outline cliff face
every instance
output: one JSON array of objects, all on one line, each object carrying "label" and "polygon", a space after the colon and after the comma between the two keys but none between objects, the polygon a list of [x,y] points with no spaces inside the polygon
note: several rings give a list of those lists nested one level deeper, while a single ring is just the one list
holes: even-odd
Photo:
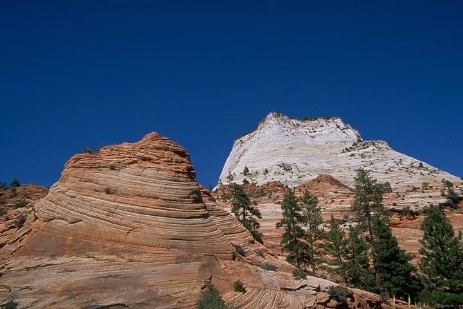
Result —
[{"label": "cliff face", "polygon": [[[182,147],[152,132],[138,142],[105,147],[95,154],[90,153],[75,155],[66,164],[60,180],[50,188],[47,196],[35,203],[23,225],[12,229],[0,249],[0,305],[12,297],[23,308],[137,308],[193,308],[205,283],[210,281],[222,291],[225,301],[243,308],[265,308],[336,307],[336,302],[329,297],[328,288],[335,283],[314,277],[295,282],[291,274],[293,267],[253,240],[248,232],[230,215],[218,207],[213,198],[197,184],[194,171],[187,153]],[[348,303],[351,308],[363,303],[365,308],[375,306],[379,300],[376,295],[350,291]],[[233,283],[236,279],[242,281],[247,290],[245,294],[233,291]],[[271,265],[278,271],[272,271],[261,265]]]},{"label": "cliff face", "polygon": [[[401,193],[409,191],[414,187],[421,188],[424,183],[438,186],[443,178],[460,185],[461,179],[418,160],[392,150],[385,141],[363,141],[357,131],[337,118],[318,118],[303,120],[293,119],[277,113],[270,113],[265,119],[260,122],[257,129],[235,141],[231,152],[224,166],[219,179],[219,183],[226,184],[230,182],[242,183],[244,179],[259,184],[263,184],[273,181],[278,181],[291,187],[296,187],[323,174],[330,175],[349,187],[353,186],[353,178],[357,169],[362,168],[371,171],[372,176],[382,182],[389,182],[394,190]],[[420,208],[431,203],[440,203],[444,201],[439,194],[406,194],[405,200],[399,199],[398,204],[402,201]]]}]

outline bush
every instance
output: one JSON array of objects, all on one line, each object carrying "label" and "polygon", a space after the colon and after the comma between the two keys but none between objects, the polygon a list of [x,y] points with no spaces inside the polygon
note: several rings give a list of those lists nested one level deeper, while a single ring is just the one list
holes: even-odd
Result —
[{"label": "bush", "polygon": [[86,154],[94,154],[94,151],[88,147],[84,147],[82,150],[83,153]]},{"label": "bush", "polygon": [[265,262],[261,264],[260,267],[265,270],[272,271],[276,271],[277,269],[278,268],[274,265],[270,263],[266,262]]},{"label": "bush", "polygon": [[16,309],[18,305],[18,303],[13,300],[9,300],[8,302],[2,305],[1,306],[0,308],[3,309]]},{"label": "bush", "polygon": [[244,287],[243,283],[239,280],[238,280],[233,283],[234,291],[239,292],[246,293],[246,289]]},{"label": "bush", "polygon": [[28,204],[28,202],[24,199],[14,204],[13,208],[15,209],[19,208],[23,208],[27,206]]},{"label": "bush", "polygon": [[244,257],[246,256],[246,254],[243,248],[239,245],[234,245],[236,252],[240,255]]},{"label": "bush", "polygon": [[196,306],[197,309],[228,309],[228,306],[226,306],[220,295],[220,292],[214,287],[212,283],[208,283],[206,287],[203,291],[200,298],[197,303]]},{"label": "bush", "polygon": [[8,188],[8,185],[7,187],[6,183],[0,181],[0,190],[4,190]]},{"label": "bush", "polygon": [[114,194],[115,192],[116,191],[111,188],[107,187],[105,189],[105,193],[108,194]]},{"label": "bush", "polygon": [[22,216],[20,216],[15,220],[14,224],[16,227],[17,228],[21,228],[24,224],[26,220],[26,218],[25,217],[21,215]]},{"label": "bush", "polygon": [[0,217],[6,214],[6,212],[1,206],[0,209]]},{"label": "bush", "polygon": [[18,179],[16,178],[14,178],[10,183],[9,187],[11,188],[15,188],[20,187],[20,184]]},{"label": "bush", "polygon": [[292,272],[293,277],[297,280],[299,280],[306,279],[307,275],[307,274],[304,270],[297,268],[295,268]]},{"label": "bush", "polygon": [[348,292],[346,288],[339,286],[330,286],[328,290],[328,291],[330,298],[335,300],[340,304],[347,305],[347,296]]}]

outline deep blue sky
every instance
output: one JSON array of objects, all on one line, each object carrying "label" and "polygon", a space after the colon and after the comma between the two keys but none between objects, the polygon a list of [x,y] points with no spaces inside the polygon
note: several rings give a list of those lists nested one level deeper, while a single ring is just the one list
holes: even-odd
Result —
[{"label": "deep blue sky", "polygon": [[35,183],[49,186],[58,180],[64,164],[71,156],[86,147],[97,149],[102,145],[136,141],[149,132],[156,131],[176,141],[188,150],[195,166],[199,181],[206,186],[215,184],[235,138],[255,128],[260,120],[273,110],[296,117],[317,116],[338,116],[358,130],[365,139],[384,139],[395,149],[463,177],[462,149],[463,83],[463,1],[210,1],[36,1],[0,0],[0,180],[8,182],[15,176],[23,183]]}]

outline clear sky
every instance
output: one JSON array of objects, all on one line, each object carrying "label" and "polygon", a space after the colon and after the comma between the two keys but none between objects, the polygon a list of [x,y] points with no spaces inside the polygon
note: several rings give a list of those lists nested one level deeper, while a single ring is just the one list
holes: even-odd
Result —
[{"label": "clear sky", "polygon": [[462,150],[463,80],[463,1],[332,1],[326,0],[294,1],[80,1],[0,0],[0,180],[8,182],[15,176],[23,183],[34,183],[49,186],[58,180],[65,161],[85,147],[96,149],[103,145],[137,141],[149,132],[155,131],[176,141],[189,151],[201,183],[207,186],[215,184],[235,138],[255,128],[260,120],[273,110],[295,117],[338,116],[359,130],[364,139],[385,139],[394,149],[459,176],[463,176]]}]

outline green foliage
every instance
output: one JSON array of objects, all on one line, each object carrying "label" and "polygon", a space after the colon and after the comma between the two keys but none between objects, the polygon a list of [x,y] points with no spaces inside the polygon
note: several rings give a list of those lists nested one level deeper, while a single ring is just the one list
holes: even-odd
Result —
[{"label": "green foliage", "polygon": [[10,182],[9,187],[11,188],[15,188],[20,187],[20,183],[18,179],[16,178],[15,178]]},{"label": "green foliage", "polygon": [[3,309],[16,309],[18,307],[18,303],[17,302],[13,300],[9,300],[8,302],[2,305],[1,306],[0,308]]},{"label": "green foliage", "polygon": [[448,205],[453,208],[458,208],[459,203],[463,198],[457,194],[453,188],[454,187],[453,183],[447,180],[443,179],[442,178],[442,182],[444,186],[444,187],[441,193],[442,196],[446,197]]},{"label": "green foliage", "polygon": [[421,241],[422,247],[419,252],[422,256],[419,267],[422,274],[421,278],[425,287],[425,291],[421,294],[421,298],[427,299],[428,303],[435,305],[439,304],[444,305],[454,305],[455,301],[463,299],[463,253],[462,236],[461,231],[456,237],[452,226],[444,214],[438,207],[431,205],[426,212],[426,216],[421,226],[424,233],[423,237]]},{"label": "green foliage", "polygon": [[276,227],[285,229],[280,242],[284,250],[288,252],[287,261],[295,265],[299,268],[303,265],[309,262],[308,255],[310,248],[305,240],[305,232],[303,228],[306,221],[302,213],[302,208],[295,195],[292,190],[288,190],[285,195],[281,204],[282,214],[282,219],[276,223]]},{"label": "green foliage", "polygon": [[409,294],[412,299],[415,299],[420,288],[419,280],[414,275],[415,267],[410,264],[411,256],[399,247],[396,237],[392,233],[387,221],[377,216],[373,218],[372,229],[374,238],[372,242],[374,255],[374,267],[376,272],[380,274],[379,286],[377,286],[377,291],[386,291],[400,298],[406,298]]},{"label": "green foliage", "polygon": [[83,153],[86,154],[94,154],[94,151],[88,147],[84,147],[82,150]]},{"label": "green foliage", "polygon": [[261,219],[262,215],[258,209],[252,206],[251,202],[248,196],[240,185],[233,183],[232,186],[232,206],[231,210],[237,219],[244,227],[250,231],[255,240],[261,243],[263,242],[262,237],[262,233],[259,231],[260,225],[256,218]]},{"label": "green foliage", "polygon": [[0,190],[4,190],[8,188],[7,184],[1,181],[0,182]]},{"label": "green foliage", "polygon": [[306,279],[307,275],[307,274],[304,270],[297,268],[295,268],[292,272],[293,277],[297,280],[299,280]]},{"label": "green foliage", "polygon": [[245,255],[246,257],[246,254],[243,248],[239,245],[234,245],[236,252],[240,255],[244,257]]},{"label": "green foliage", "polygon": [[336,300],[340,306],[337,306],[343,308],[347,306],[347,300],[348,290],[345,288],[341,286],[330,286],[328,289],[328,291],[330,298]]},{"label": "green foliage", "polygon": [[220,292],[214,287],[212,283],[209,283],[203,291],[200,298],[197,303],[196,306],[197,309],[229,309],[229,308],[222,299],[220,295]]},{"label": "green foliage", "polygon": [[236,280],[238,281],[233,282],[233,287],[235,292],[247,293],[246,292],[246,290],[243,284],[240,280]]},{"label": "green foliage", "polygon": [[230,174],[232,173],[230,171],[226,177],[229,183],[231,183],[234,179],[234,175]]},{"label": "green foliage", "polygon": [[6,213],[6,212],[1,206],[0,208],[0,217],[4,216]]},{"label": "green foliage", "polygon": [[248,176],[250,172],[247,166],[245,166],[243,171],[243,175],[247,176],[247,174]]},{"label": "green foliage", "polygon": [[375,277],[370,266],[371,266],[368,254],[369,247],[367,242],[363,238],[359,228],[350,228],[347,241],[347,253],[344,259],[342,270],[345,277],[349,285],[363,289],[370,290],[375,287]]},{"label": "green foliage", "polygon": [[262,269],[272,271],[276,271],[277,269],[278,268],[274,265],[270,263],[266,262],[265,262],[260,265],[260,266]]},{"label": "green foliage", "polygon": [[312,273],[315,273],[316,267],[320,262],[319,255],[317,251],[320,249],[320,245],[319,241],[324,238],[324,233],[320,226],[323,222],[320,206],[319,208],[318,203],[318,199],[309,192],[305,192],[303,196],[300,200],[305,227],[305,239],[308,246],[308,249],[306,253],[308,262],[312,269],[311,268]]},{"label": "green foliage", "polygon": [[25,199],[23,199],[20,201],[15,203],[13,206],[14,209],[27,207],[28,203]]},{"label": "green foliage", "polygon": [[24,223],[25,223],[26,219],[25,217],[21,215],[22,216],[20,216],[15,220],[14,224],[16,228],[20,228],[23,227]]},{"label": "green foliage", "polygon": [[376,215],[381,217],[386,215],[383,203],[383,195],[386,193],[391,192],[391,188],[389,183],[378,183],[376,179],[374,179],[370,176],[369,172],[361,168],[357,170],[356,178],[354,177],[355,184],[354,191],[355,197],[351,208],[354,212],[356,216],[356,220],[358,223],[360,228],[368,233],[368,242],[371,242],[373,235],[371,226],[372,224],[372,216]]},{"label": "green foliage", "polygon": [[346,285],[348,284],[348,279],[346,269],[347,264],[346,261],[347,255],[349,251],[349,242],[345,234],[338,221],[332,216],[331,216],[329,224],[331,229],[326,233],[325,246],[325,251],[331,258],[328,262],[329,267],[328,271],[335,275],[340,276],[343,280]]},{"label": "green foliage", "polygon": [[402,250],[398,245],[397,239],[393,236],[389,226],[389,216],[383,205],[383,195],[391,191],[390,183],[379,183],[370,176],[369,172],[359,169],[355,178],[354,201],[352,208],[356,216],[357,226],[350,231],[349,238],[349,251],[345,268],[348,282],[355,286],[374,292],[381,292],[385,299],[391,293],[399,297],[411,296],[415,297],[419,289],[418,279],[413,275],[415,269],[410,263],[411,257]]}]

